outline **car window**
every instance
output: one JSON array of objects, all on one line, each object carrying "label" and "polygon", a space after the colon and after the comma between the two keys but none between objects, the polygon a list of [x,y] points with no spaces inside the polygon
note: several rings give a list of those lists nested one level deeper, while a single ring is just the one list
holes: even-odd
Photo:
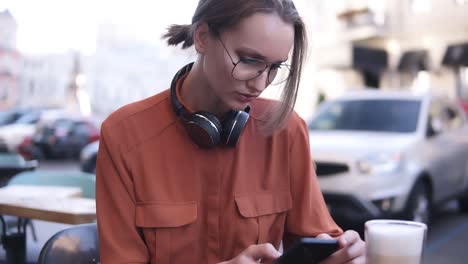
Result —
[{"label": "car window", "polygon": [[88,125],[85,123],[81,122],[76,124],[75,125],[72,130],[74,135],[81,136],[86,136],[90,133]]},{"label": "car window", "polygon": [[12,111],[7,111],[3,112],[0,112],[0,125],[12,123],[17,117],[18,114],[16,112]]},{"label": "car window", "polygon": [[26,114],[25,114],[20,117],[15,123],[18,124],[34,124],[38,122],[40,118],[40,112],[31,112]]},{"label": "car window", "polygon": [[411,100],[389,99],[380,100],[374,99],[364,99],[360,100],[338,101],[327,104],[309,124],[309,129],[314,130],[349,130],[364,131],[387,132],[395,132],[406,133],[415,132],[417,128],[419,114],[421,104],[421,100]]},{"label": "car window", "polygon": [[51,128],[54,130],[56,135],[61,137],[67,135],[72,127],[74,123],[74,121],[69,119],[59,119],[57,120],[56,120]]}]

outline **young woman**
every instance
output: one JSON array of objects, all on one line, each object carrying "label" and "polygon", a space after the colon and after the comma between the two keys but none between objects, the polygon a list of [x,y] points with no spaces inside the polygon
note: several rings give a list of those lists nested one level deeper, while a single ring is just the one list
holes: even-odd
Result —
[{"label": "young woman", "polygon": [[[298,237],[313,236],[339,240],[340,250],[327,259],[325,263],[364,263],[365,244],[354,231],[342,232],[330,216],[320,191],[309,151],[308,132],[305,122],[293,111],[307,44],[304,25],[291,0],[200,0],[191,25],[173,25],[165,36],[171,46],[182,43],[184,48],[194,46],[198,54],[196,61],[184,67],[175,75],[170,89],[147,99],[128,105],[116,111],[103,123],[97,168],[97,202],[101,263],[246,263],[269,262],[278,257],[281,240],[286,250]],[[284,84],[284,92],[281,101],[273,101],[259,98],[260,94],[270,85]]]}]

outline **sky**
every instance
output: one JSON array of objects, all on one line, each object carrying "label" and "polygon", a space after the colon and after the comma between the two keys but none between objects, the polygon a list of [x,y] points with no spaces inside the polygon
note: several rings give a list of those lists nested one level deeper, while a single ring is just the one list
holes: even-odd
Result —
[{"label": "sky", "polygon": [[168,1],[148,0],[45,0],[38,1],[33,0],[1,0],[0,5],[0,11],[8,9],[18,22],[17,47],[21,52],[35,54],[58,52],[70,49],[76,49],[86,53],[91,53],[95,50],[97,29],[99,24],[106,23],[116,24],[126,32],[130,32],[135,38],[150,42],[159,41],[161,35],[166,27],[171,24],[178,23],[189,24],[198,0],[172,0]]},{"label": "sky", "polygon": [[[93,53],[95,49],[98,24],[112,24],[117,25],[119,30],[123,31],[138,39],[151,43],[160,42],[160,38],[166,28],[171,24],[190,24],[192,15],[196,8],[198,0],[98,0],[0,0],[0,11],[8,9],[15,18],[18,24],[17,39],[17,47],[24,54],[40,54],[60,52],[71,49],[79,50],[85,53]],[[308,0],[296,0],[295,2],[299,10]]]}]

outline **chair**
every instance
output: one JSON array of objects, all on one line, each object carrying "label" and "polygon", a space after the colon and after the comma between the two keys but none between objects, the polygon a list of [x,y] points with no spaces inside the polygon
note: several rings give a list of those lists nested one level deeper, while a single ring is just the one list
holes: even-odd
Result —
[{"label": "chair", "polygon": [[14,153],[0,153],[0,187],[4,187],[12,177],[18,173],[25,171],[30,171],[36,168],[38,164],[36,160],[30,161],[26,161],[21,155]]},{"label": "chair", "polygon": [[58,232],[49,239],[42,248],[38,260],[38,264],[45,264],[68,263],[81,264],[100,263],[99,245],[96,222],[92,224],[84,224],[71,227]]},{"label": "chair", "polygon": [[[20,155],[16,153],[5,153],[1,152],[0,155],[0,187],[7,185],[11,178],[17,174],[21,172],[34,170],[38,166],[37,160],[27,161]],[[19,223],[16,217],[0,216],[1,220],[0,237],[4,234],[6,229],[10,226],[22,226],[23,224]],[[27,220],[24,224],[28,224]],[[0,240],[0,244],[4,243]]]},{"label": "chair", "polygon": [[82,197],[87,198],[95,199],[95,175],[87,173],[76,171],[57,171],[53,170],[47,171],[42,170],[40,171],[32,171],[22,172],[14,176],[8,183],[8,185],[38,185],[61,186],[65,186],[80,187],[82,190]]}]

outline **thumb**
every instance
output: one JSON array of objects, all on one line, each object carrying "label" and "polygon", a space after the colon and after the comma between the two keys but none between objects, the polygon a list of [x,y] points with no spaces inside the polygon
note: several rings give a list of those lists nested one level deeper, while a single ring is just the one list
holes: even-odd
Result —
[{"label": "thumb", "polygon": [[329,235],[329,234],[324,233],[317,235],[317,237],[315,238],[322,239],[332,239],[334,238]]},{"label": "thumb", "polygon": [[264,243],[266,244],[262,244],[249,246],[245,252],[247,257],[252,259],[256,261],[260,259],[275,259],[282,255],[281,254],[281,253],[277,251],[273,245],[269,243]]}]

